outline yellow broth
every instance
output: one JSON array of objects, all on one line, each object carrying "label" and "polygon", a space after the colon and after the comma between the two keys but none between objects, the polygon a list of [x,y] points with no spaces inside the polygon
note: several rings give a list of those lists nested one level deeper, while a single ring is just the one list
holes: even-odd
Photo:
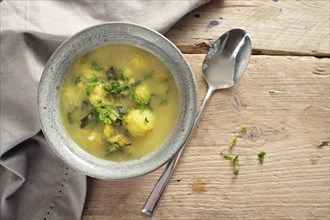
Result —
[{"label": "yellow broth", "polygon": [[114,44],[100,47],[93,50],[78,59],[66,75],[60,88],[60,111],[63,124],[70,137],[84,150],[97,157],[115,161],[126,161],[140,158],[150,153],[159,147],[169,136],[175,125],[179,109],[179,100],[177,86],[168,68],[157,58],[149,52],[133,46],[121,44]]}]

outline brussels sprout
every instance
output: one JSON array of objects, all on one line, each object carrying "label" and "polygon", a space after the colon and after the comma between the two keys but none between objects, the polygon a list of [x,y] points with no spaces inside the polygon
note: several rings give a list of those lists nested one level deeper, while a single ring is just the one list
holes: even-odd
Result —
[{"label": "brussels sprout", "polygon": [[133,59],[132,59],[130,63],[131,63],[131,65],[137,69],[142,69],[146,67],[146,62],[143,55],[141,54],[136,55]]},{"label": "brussels sprout", "polygon": [[138,137],[142,137],[148,134],[153,128],[155,119],[153,114],[148,110],[140,111],[142,110],[136,110],[136,109],[128,112],[124,117],[124,123],[129,132],[132,136]]},{"label": "brussels sprout", "polygon": [[139,105],[145,106],[149,104],[151,95],[150,89],[148,84],[146,83],[142,83],[135,87],[134,92],[134,94],[130,96],[133,100],[134,101]]}]

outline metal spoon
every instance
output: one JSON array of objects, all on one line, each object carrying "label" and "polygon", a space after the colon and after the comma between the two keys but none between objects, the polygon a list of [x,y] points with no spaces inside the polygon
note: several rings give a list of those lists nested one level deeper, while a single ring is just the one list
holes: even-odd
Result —
[{"label": "metal spoon", "polygon": [[203,75],[208,85],[208,90],[203,102],[199,109],[198,113],[190,133],[181,148],[176,154],[168,163],[162,175],[158,181],[146,202],[142,211],[142,213],[148,216],[153,216],[162,195],[179,160],[179,159],[198,124],[204,111],[205,107],[213,92],[217,90],[229,88],[235,85],[240,79],[244,73],[248,64],[251,54],[252,48],[250,35],[244,29],[232,29],[224,34],[218,39],[217,39],[209,50],[203,62],[202,67]]}]

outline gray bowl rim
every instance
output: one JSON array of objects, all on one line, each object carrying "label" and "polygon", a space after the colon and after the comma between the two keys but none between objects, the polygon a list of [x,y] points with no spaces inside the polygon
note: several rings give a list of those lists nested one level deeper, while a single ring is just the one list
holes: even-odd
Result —
[{"label": "gray bowl rim", "polygon": [[[197,113],[197,97],[196,82],[192,71],[187,61],[181,52],[171,41],[161,34],[156,31],[142,25],[129,22],[108,22],[88,27],[78,32],[67,39],[58,47],[49,59],[45,67],[40,80],[38,90],[37,100],[40,125],[46,139],[53,151],[66,163],[71,167],[89,176],[100,179],[111,180],[120,180],[133,178],[145,175],[159,168],[169,161],[181,148],[189,134],[190,130],[192,129],[193,123]],[[61,135],[56,135],[58,127],[54,127],[48,124],[47,118],[49,111],[44,106],[45,95],[41,94],[47,90],[44,84],[47,78],[51,72],[50,68],[55,60],[59,58],[59,54],[67,47],[69,43],[79,36],[101,27],[113,26],[114,25],[119,25],[128,26],[146,31],[163,41],[166,44],[170,46],[172,51],[180,55],[180,62],[185,65],[187,76],[189,80],[188,84],[190,89],[189,102],[190,105],[187,114],[184,128],[182,134],[172,148],[171,153],[164,156],[161,161],[156,162],[152,161],[152,156],[158,153],[158,149],[148,155],[140,159],[126,162],[115,162],[101,159],[91,155],[79,147],[68,135],[62,126],[62,131]],[[133,172],[127,173],[117,173],[114,175],[108,172],[104,172],[104,169],[109,168],[118,168],[118,163],[120,167],[124,164],[127,171],[127,166],[130,168],[135,165],[139,165],[141,161],[147,164],[143,169],[137,169]],[[99,163],[96,164],[92,164],[80,156],[76,154],[78,152],[87,157],[91,157]],[[98,165],[107,163],[106,167],[99,167]],[[71,149],[68,148],[67,144],[70,144]],[[148,160],[154,162],[148,164]],[[71,152],[73,148],[76,152]],[[55,130],[55,134],[51,132]],[[89,50],[95,49],[94,47]]]}]

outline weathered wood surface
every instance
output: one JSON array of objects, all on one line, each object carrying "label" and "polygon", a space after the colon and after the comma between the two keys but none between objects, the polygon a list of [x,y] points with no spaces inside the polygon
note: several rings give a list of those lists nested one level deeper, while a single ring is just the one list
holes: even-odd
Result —
[{"label": "weathered wood surface", "polygon": [[229,29],[236,27],[241,27],[247,30],[251,34],[253,41],[254,54],[279,54],[329,56],[330,52],[329,28],[330,0],[255,0],[251,1],[245,0],[214,0],[209,3],[190,13],[178,22],[166,35],[170,39],[185,53],[205,53],[208,44],[213,42],[220,35]]},{"label": "weathered wood surface", "polygon": [[[301,1],[291,0],[261,0],[255,1],[239,0],[215,0],[190,13],[169,30],[166,36],[172,40],[186,56],[194,72],[199,93],[198,97],[200,103],[206,92],[206,85],[202,77],[200,67],[207,48],[217,37],[229,29],[239,26],[245,28],[253,37],[253,54],[245,76],[236,88],[215,93],[210,101],[196,132],[189,144],[176,171],[173,176],[153,219],[330,219],[330,147],[329,82],[330,62],[329,55],[330,11],[330,2],[326,0]],[[161,173],[162,168],[146,176],[122,182],[113,182],[97,180],[92,178],[88,178],[88,189],[83,219],[149,219],[140,214],[145,201]],[[237,135],[242,125],[250,129],[248,134],[239,139],[232,152],[239,155],[240,165],[240,175],[234,178],[232,165],[218,154],[222,151],[227,151],[230,140]],[[262,167],[257,160],[257,154],[262,150],[266,152],[265,161]],[[319,59],[313,56],[328,57]]]},{"label": "weathered wood surface", "polygon": [[[311,57],[253,56],[244,77],[236,88],[215,93],[210,102],[194,136],[186,150],[153,219],[329,219],[329,181],[330,147],[321,145],[329,145],[329,59],[319,59]],[[142,219],[140,212],[149,193],[160,175],[160,170],[143,177],[122,182],[111,182],[92,179],[88,180],[88,190],[83,219]],[[218,154],[222,151],[228,151],[228,145],[231,139],[238,134],[243,125],[249,129],[248,135],[238,139],[237,145],[233,147],[232,153],[239,155],[240,165],[240,173],[235,179],[231,164]],[[195,74],[200,103],[206,92],[206,85],[202,77],[200,68],[204,55],[185,55]],[[257,154],[262,150],[266,152],[264,165],[260,165],[257,160]]]}]

